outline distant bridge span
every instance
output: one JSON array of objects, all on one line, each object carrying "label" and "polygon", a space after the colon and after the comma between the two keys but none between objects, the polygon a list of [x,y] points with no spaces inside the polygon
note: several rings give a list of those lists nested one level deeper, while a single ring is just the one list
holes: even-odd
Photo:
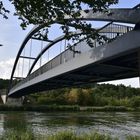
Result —
[{"label": "distant bridge span", "polygon": [[[82,42],[77,44],[74,48],[81,53],[76,54],[76,53],[68,49],[61,53],[57,56],[45,64],[35,71],[31,72],[41,56],[51,47],[58,42],[65,39],[65,36],[61,36],[52,41],[50,40],[46,40],[43,38],[38,38],[38,39],[49,42],[44,49],[41,50],[35,58],[30,68],[26,78],[22,79],[19,83],[10,88],[8,96],[13,97],[19,97],[31,93],[39,91],[54,89],[73,86],[90,83],[101,82],[105,81],[121,79],[135,77],[139,76],[139,68],[140,64],[139,60],[140,52],[139,54],[140,48],[140,42],[139,38],[140,34],[140,17],[140,8],[135,8],[131,9],[111,9],[106,13],[97,13],[93,14],[92,11],[87,12],[81,11],[82,15],[79,19],[84,20],[113,21],[118,22],[135,24],[135,28],[127,26],[114,24],[112,23],[108,24],[103,28],[98,31],[102,34],[106,34],[109,38],[114,39],[112,42],[100,45],[98,41],[94,40],[95,48],[90,48],[84,39]],[[23,57],[21,55],[24,48],[30,39],[37,39],[35,35],[41,29],[48,25],[54,23],[45,23],[47,24],[37,26],[28,34],[23,42],[17,55],[11,76],[11,87],[12,83],[19,58]],[[81,47],[88,48],[81,51]],[[72,20],[68,17],[64,18]]]}]

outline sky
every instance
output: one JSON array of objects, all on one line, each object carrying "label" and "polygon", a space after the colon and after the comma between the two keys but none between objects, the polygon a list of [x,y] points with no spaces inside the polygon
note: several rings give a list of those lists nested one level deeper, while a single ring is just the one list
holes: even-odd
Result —
[{"label": "sky", "polygon": [[[22,30],[20,26],[20,22],[15,15],[13,17],[14,9],[13,5],[10,4],[9,0],[5,0],[4,3],[5,7],[10,10],[10,14],[8,14],[8,20],[2,18],[2,16],[0,16],[0,44],[2,44],[4,45],[0,47],[0,78],[9,79],[14,63],[16,56],[21,44],[23,41],[25,37],[31,29],[32,29],[33,25],[27,26],[29,27],[25,30]],[[119,3],[116,5],[112,5],[111,8],[131,8],[140,3],[140,1],[138,0],[119,0]],[[123,84],[127,86],[138,87],[140,86],[139,83],[139,78],[131,78],[133,79],[122,80],[110,82],[108,83],[115,84]],[[52,32],[52,37],[54,33],[55,35],[55,32]]]}]

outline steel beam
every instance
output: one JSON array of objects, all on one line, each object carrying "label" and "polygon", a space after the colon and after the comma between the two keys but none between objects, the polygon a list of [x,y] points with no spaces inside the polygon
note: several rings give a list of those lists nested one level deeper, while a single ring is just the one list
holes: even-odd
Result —
[{"label": "steel beam", "polygon": [[103,63],[102,65],[102,63],[98,65],[110,67],[118,69],[126,70],[135,71],[136,73],[137,69],[129,67],[123,66],[115,65],[111,64],[113,65],[110,64],[107,64]]},{"label": "steel beam", "polygon": [[33,37],[30,38],[33,39],[43,41],[49,42],[53,42],[53,41],[48,39],[44,39]]},{"label": "steel beam", "polygon": [[34,57],[30,57],[24,56],[20,56],[20,58],[31,59],[37,59]]}]

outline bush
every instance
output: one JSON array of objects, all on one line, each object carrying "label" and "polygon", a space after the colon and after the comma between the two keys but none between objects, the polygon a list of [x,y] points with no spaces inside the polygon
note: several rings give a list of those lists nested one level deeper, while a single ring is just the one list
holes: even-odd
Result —
[{"label": "bush", "polygon": [[130,99],[130,106],[135,108],[136,107],[140,107],[140,96],[134,96],[134,97]]},{"label": "bush", "polygon": [[120,106],[124,106],[129,107],[130,105],[130,99],[126,98],[122,99],[120,99],[119,102],[120,102]]}]

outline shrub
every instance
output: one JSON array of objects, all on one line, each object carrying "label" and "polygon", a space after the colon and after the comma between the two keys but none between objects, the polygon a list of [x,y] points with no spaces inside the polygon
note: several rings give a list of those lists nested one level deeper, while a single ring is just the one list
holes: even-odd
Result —
[{"label": "shrub", "polygon": [[130,106],[133,107],[140,107],[140,96],[134,96],[134,97],[130,99]]}]

